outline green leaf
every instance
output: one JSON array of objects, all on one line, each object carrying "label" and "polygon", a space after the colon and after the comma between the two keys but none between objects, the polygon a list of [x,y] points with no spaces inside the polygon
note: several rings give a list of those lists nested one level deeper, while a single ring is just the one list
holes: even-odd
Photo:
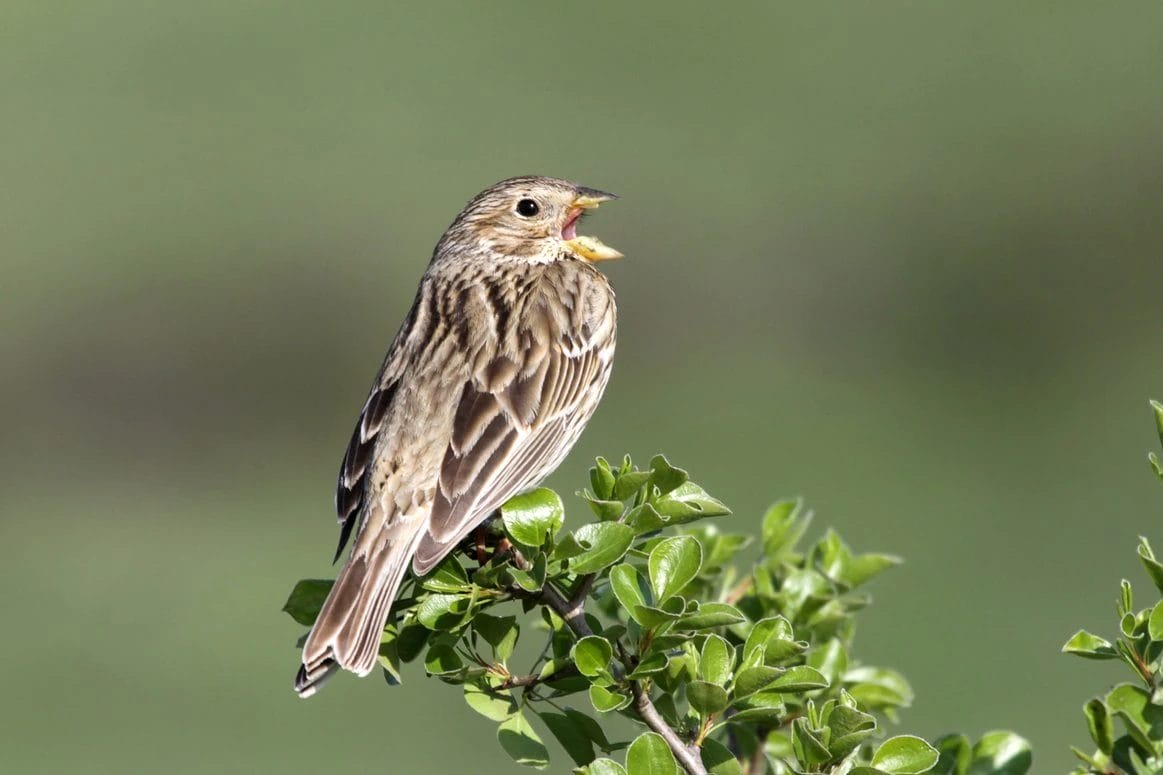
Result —
[{"label": "green leaf", "polygon": [[1106,705],[1112,715],[1119,717],[1125,725],[1130,736],[1147,751],[1153,750],[1154,745],[1153,739],[1163,738],[1163,707],[1151,704],[1149,694],[1141,687],[1129,684],[1120,684],[1112,689],[1105,698]]},{"label": "green leaf", "polygon": [[1163,601],[1161,601],[1152,608],[1151,613],[1148,619],[1148,634],[1151,640],[1156,641],[1163,641]]},{"label": "green leaf", "polygon": [[735,702],[736,712],[730,717],[729,721],[740,724],[760,724],[772,727],[778,727],[784,722],[787,711],[784,701],[784,695],[765,691],[761,691]]},{"label": "green leaf", "polygon": [[617,520],[622,516],[625,506],[621,501],[598,499],[586,492],[579,492],[578,495],[585,500],[599,521],[613,521]]},{"label": "green leaf", "polygon": [[589,698],[595,709],[601,712],[609,712],[622,709],[628,706],[631,700],[629,695],[608,689],[598,685],[591,685],[588,690]]},{"label": "green leaf", "polygon": [[678,766],[671,751],[661,736],[652,732],[648,732],[641,735],[632,742],[627,751],[626,762],[628,775],[678,775],[679,771]]},{"label": "green leaf", "polygon": [[616,761],[606,758],[602,758],[596,760],[586,767],[584,772],[588,775],[627,775],[626,770]]},{"label": "green leaf", "polygon": [[640,661],[628,676],[633,679],[639,679],[660,672],[668,667],[669,659],[666,653],[660,652],[653,652]]},{"label": "green leaf", "polygon": [[1101,660],[1117,658],[1118,654],[1109,641],[1084,630],[1079,630],[1062,646],[1062,652],[1074,654],[1085,658]]},{"label": "green leaf", "polygon": [[725,687],[730,678],[734,664],[734,648],[724,639],[716,635],[710,635],[705,640],[701,651],[698,672],[703,679],[713,684]]},{"label": "green leaf", "polygon": [[709,775],[742,775],[742,770],[739,762],[726,746],[714,739],[707,737],[703,742],[700,753],[701,760]]},{"label": "green leaf", "polygon": [[831,759],[831,754],[821,740],[810,728],[806,718],[801,717],[794,720],[792,724],[792,745],[795,756],[804,768],[814,772],[818,765]]},{"label": "green leaf", "polygon": [[833,757],[842,758],[855,749],[865,740],[875,733],[877,726],[875,717],[846,705],[835,705],[828,716],[827,725],[831,733],[828,748]]},{"label": "green leaf", "polygon": [[395,623],[390,621],[381,636],[381,640],[378,651],[377,660],[383,669],[385,679],[389,685],[399,685],[402,681],[400,673],[400,661],[398,651],[398,631]]},{"label": "green leaf", "polygon": [[675,691],[679,685],[685,684],[697,679],[697,656],[692,649],[684,649],[671,656],[664,672],[657,677],[657,682],[668,691]]},{"label": "green leaf", "polygon": [[1093,740],[1101,752],[1109,756],[1112,750],[1114,737],[1113,722],[1105,704],[1100,698],[1093,698],[1082,707],[1087,721],[1088,729]]},{"label": "green leaf", "polygon": [[787,619],[782,616],[776,616],[757,621],[747,636],[743,653],[745,662],[757,649],[765,648],[770,640],[791,640],[793,636],[792,628]]},{"label": "green leaf", "polygon": [[397,654],[401,662],[408,663],[416,659],[426,646],[432,632],[414,619],[409,619],[407,624],[400,628],[396,641]]},{"label": "green leaf", "polygon": [[762,666],[742,668],[736,676],[733,688],[733,693],[736,698],[742,698],[755,693],[763,689],[780,677],[783,671],[779,668]]},{"label": "green leaf", "polygon": [[802,500],[796,499],[779,501],[771,506],[763,518],[761,532],[764,554],[770,559],[776,559],[786,552],[792,551],[811,522],[811,512],[802,512]]},{"label": "green leaf", "polygon": [[455,556],[450,555],[435,568],[435,569],[421,580],[421,587],[427,591],[460,594],[465,594],[470,586],[467,575],[463,567]]},{"label": "green leaf", "polygon": [[1156,424],[1158,435],[1161,443],[1163,443],[1163,403],[1154,400],[1150,400],[1149,403],[1152,409]]},{"label": "green leaf", "polygon": [[608,674],[608,667],[613,655],[612,645],[604,638],[597,636],[586,636],[579,640],[572,649],[571,655],[580,673],[588,677],[604,676]]},{"label": "green leaf", "polygon": [[843,579],[847,585],[854,588],[863,585],[884,571],[901,564],[903,560],[896,556],[891,555],[870,553],[855,556],[850,560]]},{"label": "green leaf", "polygon": [[687,471],[672,466],[662,454],[656,456],[649,462],[652,474],[651,481],[661,495],[667,495],[688,481],[689,477]]},{"label": "green leaf", "polygon": [[731,513],[725,505],[705,492],[700,486],[688,481],[667,494],[655,500],[652,504],[661,516],[669,518],[672,525],[707,517],[725,516]]},{"label": "green leaf", "polygon": [[[615,749],[607,739],[600,724],[591,716],[571,708],[565,708],[565,715],[571,719],[578,728],[584,730],[588,737],[596,747],[608,752]],[[622,748],[625,744],[619,744],[617,748]]]},{"label": "green leaf", "polygon": [[282,610],[290,615],[297,623],[307,626],[313,625],[324,602],[334,582],[330,580],[305,579],[297,582],[284,605]]},{"label": "green leaf", "polygon": [[615,522],[601,522],[582,525],[571,534],[583,550],[568,561],[570,573],[581,574],[593,573],[617,562],[624,556],[634,539],[634,531],[626,525]]},{"label": "green leaf", "polygon": [[529,592],[537,592],[542,588],[544,580],[544,567],[545,555],[538,554],[533,570],[524,570],[509,566],[504,569],[504,573],[511,578],[512,582],[521,588]]},{"label": "green leaf", "polygon": [[513,540],[526,546],[537,547],[544,545],[561,528],[564,518],[564,507],[557,493],[547,488],[539,488],[509,499],[501,508],[501,514],[505,530]]},{"label": "green leaf", "polygon": [[1032,762],[1032,753],[1028,741],[1015,734],[1004,731],[995,731],[984,734],[974,747],[972,761],[968,775],[1023,775],[1030,769]]},{"label": "green leaf", "polygon": [[517,706],[509,692],[497,692],[481,682],[473,682],[464,684],[464,695],[466,703],[470,708],[488,719],[499,722],[504,720],[518,711]]},{"label": "green leaf", "polygon": [[646,606],[646,601],[640,587],[640,577],[636,569],[628,563],[622,563],[612,568],[609,575],[611,588],[616,598],[623,608],[632,613],[634,606]]},{"label": "green leaf", "polygon": [[720,534],[714,525],[707,524],[690,529],[690,533],[700,540],[703,546],[704,554],[704,567],[702,572],[717,571],[732,561],[739,551],[750,542],[750,537],[736,534]]},{"label": "green leaf", "polygon": [[678,620],[676,627],[683,630],[702,630],[728,626],[745,621],[744,615],[735,607],[725,603],[709,602],[699,604],[698,608],[692,613],[688,613]]},{"label": "green leaf", "polygon": [[670,519],[660,515],[650,503],[644,503],[631,509],[627,515],[625,523],[633,529],[636,534],[640,535],[660,530],[669,524]]},{"label": "green leaf", "polygon": [[807,666],[794,666],[789,668],[765,688],[769,691],[782,692],[787,693],[809,691],[828,687],[828,681],[819,671]]},{"label": "green leaf", "polygon": [[940,754],[940,758],[934,770],[941,775],[966,775],[972,758],[972,747],[968,737],[962,734],[949,734],[935,740],[935,746]]},{"label": "green leaf", "polygon": [[425,670],[431,675],[448,675],[456,673],[463,669],[464,665],[459,655],[450,645],[436,644],[429,648],[425,660]]},{"label": "green leaf", "polygon": [[878,748],[872,758],[871,765],[876,768],[892,775],[914,775],[928,771],[936,764],[939,758],[938,751],[921,738],[908,735],[901,735],[886,740]]},{"label": "green leaf", "polygon": [[592,743],[585,730],[581,728],[569,717],[562,713],[542,712],[538,714],[555,738],[574,762],[580,766],[586,765],[593,761],[595,755]]},{"label": "green leaf", "polygon": [[493,649],[498,660],[505,663],[511,655],[519,636],[519,627],[516,622],[516,616],[512,615],[499,617],[483,613],[479,613],[473,618],[472,627]]},{"label": "green leaf", "polygon": [[[679,619],[682,614],[651,606],[635,606],[631,611],[633,618],[643,626],[654,629]],[[678,598],[672,598],[668,603],[674,603]]]},{"label": "green leaf", "polygon": [[848,685],[848,692],[864,706],[877,710],[910,706],[914,697],[911,687],[900,673],[890,669],[867,666],[850,669],[844,675],[843,682]]},{"label": "green leaf", "polygon": [[697,575],[702,563],[702,549],[697,540],[691,536],[681,535],[662,540],[651,550],[648,561],[649,578],[656,604],[661,604],[679,592]]},{"label": "green leaf", "polygon": [[807,666],[817,669],[825,678],[831,684],[839,680],[847,668],[847,654],[842,642],[836,638],[832,638],[821,646],[814,649],[807,655]]},{"label": "green leaf", "polygon": [[438,594],[432,594],[425,598],[420,604],[416,611],[417,620],[430,630],[446,630],[454,627],[461,622],[470,605],[470,598],[462,595]]},{"label": "green leaf", "polygon": [[548,751],[527,721],[522,713],[517,713],[500,724],[497,735],[501,747],[519,764],[540,769],[545,768],[549,762]]},{"label": "green leaf", "polygon": [[824,600],[831,596],[831,583],[821,574],[814,570],[805,568],[791,571],[784,580],[778,596],[783,603],[780,610],[790,619],[794,620],[809,599]]},{"label": "green leaf", "polygon": [[651,472],[647,471],[632,471],[618,477],[613,490],[613,499],[624,502],[632,496],[651,480]]},{"label": "green leaf", "polygon": [[[1131,584],[1128,580],[1124,579],[1120,581],[1120,596],[1118,612],[1120,617],[1124,616],[1129,612],[1133,611],[1133,597]],[[1140,540],[1143,540],[1141,536]]]},{"label": "green leaf", "polygon": [[1163,594],[1163,565],[1157,561],[1149,543],[1147,538],[1140,536],[1140,543],[1138,549],[1138,553],[1146,571],[1159,591]]},{"label": "green leaf", "polygon": [[726,690],[720,686],[706,681],[694,681],[687,685],[687,698],[691,708],[704,717],[721,712],[729,705],[729,699]]},{"label": "green leaf", "polygon": [[595,466],[590,471],[591,486],[597,499],[610,500],[615,482],[615,476],[606,460],[601,457],[597,457]]}]

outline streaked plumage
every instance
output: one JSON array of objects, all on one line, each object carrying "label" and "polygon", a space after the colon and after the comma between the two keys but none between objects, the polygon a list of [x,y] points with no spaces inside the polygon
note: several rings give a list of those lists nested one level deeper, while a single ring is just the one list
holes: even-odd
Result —
[{"label": "streaked plumage", "polygon": [[373,668],[390,607],[409,564],[418,575],[426,574],[508,498],[537,484],[561,463],[595,409],[609,377],[615,345],[616,314],[613,290],[592,262],[621,255],[591,238],[575,236],[574,225],[582,211],[614,196],[557,179],[526,176],[501,182],[471,200],[439,241],[410,311],[391,346],[362,411],[341,467],[335,500],[342,533],[337,557],[354,533],[351,552],[305,644],[295,690],[306,698],[338,666],[364,676]]}]

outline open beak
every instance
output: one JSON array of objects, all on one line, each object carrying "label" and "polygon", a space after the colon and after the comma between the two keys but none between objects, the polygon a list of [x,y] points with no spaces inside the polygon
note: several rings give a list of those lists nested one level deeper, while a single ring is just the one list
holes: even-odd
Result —
[{"label": "open beak", "polygon": [[572,202],[562,233],[562,238],[566,246],[574,253],[587,261],[594,262],[623,258],[622,253],[606,245],[595,237],[576,234],[576,223],[585,211],[597,208],[603,202],[618,199],[616,195],[594,189],[581,188],[578,195]]}]

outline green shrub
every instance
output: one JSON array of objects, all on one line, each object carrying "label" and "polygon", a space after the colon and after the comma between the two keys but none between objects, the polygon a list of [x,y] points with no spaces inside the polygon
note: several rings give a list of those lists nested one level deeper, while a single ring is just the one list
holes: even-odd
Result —
[{"label": "green shrub", "polygon": [[[543,736],[552,736],[582,774],[595,775],[760,775],[764,773],[1020,775],[1030,769],[1033,755],[1027,742],[1012,732],[989,732],[974,744],[965,735],[949,734],[931,743],[910,734],[885,738],[884,725],[912,702],[913,692],[899,671],[860,662],[853,651],[855,615],[870,604],[866,584],[900,561],[891,555],[853,552],[832,529],[808,545],[803,541],[812,516],[798,499],[779,501],[762,517],[757,559],[741,571],[737,563],[753,538],[718,529],[729,509],[660,455],[642,470],[626,458],[617,467],[600,458],[590,472],[589,489],[578,494],[596,518],[566,531],[562,499],[544,488],[511,499],[490,527],[489,541],[449,557],[427,577],[412,580],[397,602],[380,646],[380,661],[388,684],[400,681],[401,665],[421,660],[428,675],[460,688],[469,707],[496,725],[499,744],[518,764],[544,769],[551,761]],[[1134,612],[1130,584],[1124,580],[1118,608],[1121,635],[1114,643],[1080,630],[1063,649],[1090,659],[1120,659],[1134,672],[1136,683],[1121,684],[1084,707],[1096,753],[1075,752],[1085,764],[1077,773],[1163,773],[1163,603]],[[296,585],[284,608],[300,624],[311,625],[332,582],[306,579]],[[1143,538],[1138,553],[1154,584],[1163,592],[1163,568]],[[626,718],[640,729],[630,740],[621,734],[631,725],[616,719]],[[1152,403],[1163,441],[1163,405]],[[1150,463],[1163,480],[1163,467],[1153,453]],[[516,651],[523,632],[532,645]],[[1115,719],[1124,733],[1115,738]]]},{"label": "green shrub", "polygon": [[[1163,600],[1156,599],[1152,606],[1136,611],[1134,607],[1132,585],[1124,578],[1116,605],[1118,636],[1113,642],[1081,629],[1063,645],[1063,651],[1091,660],[1119,660],[1131,671],[1133,681],[1118,684],[1101,697],[1094,697],[1082,707],[1095,749],[1090,755],[1075,747],[1073,751],[1083,763],[1074,773],[1101,775],[1150,775],[1163,772]],[[1163,595],[1163,564],[1158,561],[1147,539],[1141,536],[1138,551],[1139,558],[1157,592]],[[1161,444],[1163,440],[1163,404],[1151,401]],[[1163,468],[1154,452],[1147,459],[1158,477],[1163,481]],[[1116,723],[1122,734],[1115,736]]]}]

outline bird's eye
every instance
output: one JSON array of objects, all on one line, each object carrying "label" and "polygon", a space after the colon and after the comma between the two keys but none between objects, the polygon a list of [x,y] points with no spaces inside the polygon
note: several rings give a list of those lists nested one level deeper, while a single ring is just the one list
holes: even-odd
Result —
[{"label": "bird's eye", "polygon": [[539,204],[534,199],[525,198],[518,201],[516,208],[516,212],[523,217],[529,218],[538,214],[540,210]]}]

